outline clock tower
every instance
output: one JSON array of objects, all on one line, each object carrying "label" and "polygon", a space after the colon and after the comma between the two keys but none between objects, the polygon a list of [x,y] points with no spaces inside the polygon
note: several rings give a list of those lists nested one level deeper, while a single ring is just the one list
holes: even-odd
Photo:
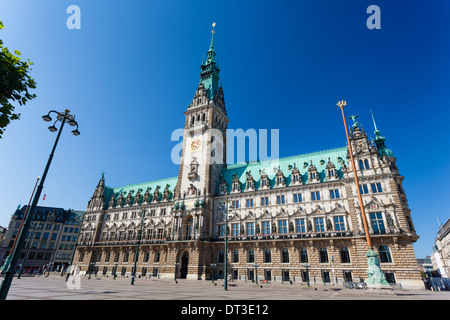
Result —
[{"label": "clock tower", "polygon": [[185,113],[185,127],[183,137],[183,142],[177,187],[175,193],[177,198],[184,201],[188,210],[190,202],[200,201],[213,203],[207,199],[215,195],[217,186],[222,169],[226,167],[226,129],[229,121],[225,107],[223,90],[219,80],[220,69],[216,59],[216,54],[214,48],[214,29],[213,31],[210,45],[207,55],[207,60],[202,62],[201,66],[200,81],[193,98]]}]

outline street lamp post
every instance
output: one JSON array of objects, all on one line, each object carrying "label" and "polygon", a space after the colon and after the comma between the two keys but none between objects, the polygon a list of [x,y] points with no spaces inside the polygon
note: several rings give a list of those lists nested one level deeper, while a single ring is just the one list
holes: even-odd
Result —
[{"label": "street lamp post", "polygon": [[140,246],[142,232],[144,223],[144,219],[146,211],[147,210],[142,210],[140,211],[141,215],[141,227],[138,236],[138,241],[135,256],[134,261],[134,265],[131,280],[131,285],[134,285],[135,278],[136,274],[137,262],[139,254],[139,250]]},{"label": "street lamp post", "polygon": [[383,285],[388,285],[390,284],[386,281],[384,273],[381,271],[378,256],[374,250],[372,244],[363,202],[358,178],[351,144],[350,141],[344,110],[344,106],[346,106],[346,101],[342,100],[337,103],[341,110],[344,124],[352,167],[353,172],[356,186],[356,190],[358,194],[359,202],[363,224],[364,229],[368,248],[368,251],[366,255],[368,259],[368,285],[380,286]]},{"label": "street lamp post", "polygon": [[91,276],[94,269],[95,263],[96,262],[90,262],[89,275],[88,279],[91,279]]},{"label": "street lamp post", "polygon": [[224,264],[224,290],[228,290],[227,270],[227,249],[228,241],[228,205],[229,199],[227,198],[225,198],[225,222],[224,237],[225,241]]},{"label": "street lamp post", "polygon": [[306,270],[307,286],[310,287],[310,279],[308,270],[308,266],[311,266],[307,263],[304,264],[304,265],[306,269]]},{"label": "street lamp post", "polygon": [[335,256],[331,255],[331,260],[332,272],[334,287],[336,287],[336,280],[334,266],[333,261],[334,263],[334,257]]},{"label": "street lamp post", "polygon": [[174,280],[177,284],[178,283],[177,280],[176,276],[178,265],[179,267],[179,263],[177,262],[175,262],[174,265]]},{"label": "street lamp post", "polygon": [[213,284],[214,282],[214,269],[216,265],[215,263],[211,263],[211,269],[212,267],[211,276],[211,280]]},{"label": "street lamp post", "polygon": [[119,263],[120,262],[114,262],[114,270],[113,279],[115,280],[117,277],[117,270]]},{"label": "street lamp post", "polygon": [[70,114],[70,110],[66,110],[63,112],[59,112],[52,110],[41,118],[46,122],[53,121],[49,114],[56,113],[57,115],[57,119],[52,126],[48,128],[52,133],[58,130],[55,126],[56,122],[60,121],[61,125],[47,163],[39,185],[37,189],[30,209],[27,213],[23,227],[20,232],[17,244],[14,249],[9,267],[5,274],[5,275],[0,287],[0,300],[5,300],[7,296],[13,278],[20,254],[24,246],[25,239],[30,225],[32,216],[35,210],[42,191],[44,182],[46,178],[52,159],[63,128],[66,121],[71,126],[76,126],[76,129],[72,131],[73,135],[77,136],[81,133],[78,130],[78,124],[75,120],[75,116]]},{"label": "street lamp post", "polygon": [[258,284],[258,276],[257,269],[259,265],[257,264],[252,265],[255,267],[255,272],[256,284]]}]

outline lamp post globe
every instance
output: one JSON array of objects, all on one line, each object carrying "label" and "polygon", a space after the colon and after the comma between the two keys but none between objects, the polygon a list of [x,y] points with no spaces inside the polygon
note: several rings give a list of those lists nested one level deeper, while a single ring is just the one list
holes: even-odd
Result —
[{"label": "lamp post globe", "polygon": [[[65,123],[75,119],[75,116],[70,114],[68,109],[63,112],[59,112],[52,110],[46,115],[42,116],[43,121],[47,122],[52,121],[50,114],[55,112],[57,119],[53,125],[49,127],[50,132],[54,132],[58,130],[55,125],[59,121],[61,125],[52,149],[41,179],[39,185],[36,190],[30,209],[24,217],[24,223],[18,234],[16,245],[13,250],[11,257],[11,261],[5,273],[2,281],[0,285],[0,300],[6,300],[16,269],[21,252],[24,247],[26,237],[32,221],[33,213],[35,212],[37,204],[40,198],[44,183],[46,177],[57,145]],[[78,130],[78,124],[76,124]]]}]

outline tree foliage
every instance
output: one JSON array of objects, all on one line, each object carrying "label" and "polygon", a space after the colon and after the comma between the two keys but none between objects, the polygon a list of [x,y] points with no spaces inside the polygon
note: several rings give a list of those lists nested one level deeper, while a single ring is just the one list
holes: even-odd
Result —
[{"label": "tree foliage", "polygon": [[[36,82],[30,77],[29,73],[33,64],[30,60],[24,61],[20,60],[21,52],[15,49],[13,54],[11,53],[8,48],[3,46],[3,42],[0,38],[0,138],[1,138],[7,125],[13,120],[16,120],[20,118],[20,113],[15,113],[15,106],[11,103],[17,103],[21,106],[25,105],[27,101],[34,99],[37,95],[29,93],[29,89],[36,89]],[[2,22],[0,20],[0,31],[4,27]]]}]

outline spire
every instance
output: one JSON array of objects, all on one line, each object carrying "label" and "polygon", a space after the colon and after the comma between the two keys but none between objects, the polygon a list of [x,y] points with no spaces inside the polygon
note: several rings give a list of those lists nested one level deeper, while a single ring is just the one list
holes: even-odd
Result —
[{"label": "spire", "polygon": [[385,143],[385,138],[380,135],[380,131],[377,128],[375,120],[373,114],[371,109],[371,113],[374,125],[374,130],[375,128],[374,134],[375,132],[376,137],[374,141],[377,147],[378,151],[380,157],[384,157],[382,156],[385,155],[389,157],[393,157],[393,152],[389,149],[386,148]]},{"label": "spire", "polygon": [[212,32],[211,43],[209,49],[209,51],[214,51],[214,32],[215,34],[214,28],[216,24],[215,21],[212,25],[213,29]]},{"label": "spire", "polygon": [[213,26],[211,41],[207,54],[207,58],[206,62],[202,61],[201,70],[201,81],[207,93],[209,100],[215,100],[216,96],[219,89],[219,78],[220,80],[219,74],[220,70],[216,62],[215,57],[216,54],[214,48],[214,35],[215,33],[214,28],[216,24],[215,22],[211,25]]},{"label": "spire", "polygon": [[377,128],[375,120],[371,109],[370,110],[371,114],[374,125],[375,130],[374,132],[377,138],[380,136],[380,132]]},{"label": "spire", "polygon": [[207,62],[208,61],[215,62],[215,58],[214,43],[214,32],[215,34],[214,28],[216,24],[215,21],[212,25],[213,27],[211,39],[211,41],[208,53],[207,52],[208,58]]}]

